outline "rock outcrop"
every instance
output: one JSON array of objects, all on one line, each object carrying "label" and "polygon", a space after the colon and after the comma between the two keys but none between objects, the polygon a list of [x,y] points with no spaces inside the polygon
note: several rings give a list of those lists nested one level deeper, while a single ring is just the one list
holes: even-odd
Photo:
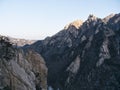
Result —
[{"label": "rock outcrop", "polygon": [[1,36],[0,39],[0,90],[47,90],[47,68],[45,64],[44,59],[38,54],[35,51],[31,50],[28,51],[24,53],[22,49],[18,49],[17,47],[12,45],[12,44],[7,37]]}]

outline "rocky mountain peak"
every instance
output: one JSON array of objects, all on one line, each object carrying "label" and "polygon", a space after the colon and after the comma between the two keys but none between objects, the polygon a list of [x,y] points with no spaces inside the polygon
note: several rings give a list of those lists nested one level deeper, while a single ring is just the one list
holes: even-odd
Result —
[{"label": "rocky mountain peak", "polygon": [[81,20],[76,20],[66,25],[64,29],[67,29],[71,26],[73,26],[77,28],[78,30],[79,28],[83,23],[83,21]]},{"label": "rocky mountain peak", "polygon": [[91,13],[88,17],[89,22],[90,21],[93,21],[97,19],[97,17],[92,14]]}]

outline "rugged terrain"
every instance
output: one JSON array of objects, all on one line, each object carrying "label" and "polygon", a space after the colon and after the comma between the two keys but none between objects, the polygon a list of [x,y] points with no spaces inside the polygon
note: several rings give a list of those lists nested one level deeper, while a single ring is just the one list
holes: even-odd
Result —
[{"label": "rugged terrain", "polygon": [[48,37],[44,40],[37,41],[37,42],[25,48],[31,48],[42,55],[46,62],[48,69],[48,85],[55,89],[56,90],[60,89],[61,90],[118,90],[120,86],[120,14],[112,14],[102,19],[96,17],[93,15],[89,15],[88,19],[84,22],[78,20],[66,26],[63,30],[59,32],[55,35],[51,37]]},{"label": "rugged terrain", "polygon": [[29,50],[25,52],[21,49],[16,46],[12,45],[12,44],[9,39],[9,38],[2,36],[0,38],[0,90],[47,90],[47,68],[45,64],[44,60],[41,56],[41,55],[37,53],[33,50]]},{"label": "rugged terrain", "polygon": [[[120,86],[120,14],[112,14],[102,19],[97,17],[93,15],[89,15],[88,19],[85,21],[78,20],[66,25],[64,29],[51,37],[47,37],[47,38],[43,40],[39,40],[32,44],[23,46],[22,48],[14,46],[11,45],[10,42],[6,44],[6,40],[7,39],[1,39],[0,48],[0,69],[1,67],[0,76],[1,81],[0,86],[1,90],[5,90],[9,88],[13,90],[46,90],[48,87],[48,90],[119,90]],[[3,40],[5,40],[5,41],[2,45]]]}]

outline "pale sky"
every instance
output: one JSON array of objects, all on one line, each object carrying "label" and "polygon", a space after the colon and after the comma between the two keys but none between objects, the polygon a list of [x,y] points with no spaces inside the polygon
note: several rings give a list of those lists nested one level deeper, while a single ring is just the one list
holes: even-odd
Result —
[{"label": "pale sky", "polygon": [[84,21],[85,20],[86,20],[89,15],[89,14],[93,14],[98,17],[102,18],[112,13],[120,13],[120,0],[0,0],[0,34],[2,35],[9,36],[17,38],[34,39],[42,39],[48,36],[54,35],[56,33],[63,29],[65,25],[75,20],[80,19]]}]

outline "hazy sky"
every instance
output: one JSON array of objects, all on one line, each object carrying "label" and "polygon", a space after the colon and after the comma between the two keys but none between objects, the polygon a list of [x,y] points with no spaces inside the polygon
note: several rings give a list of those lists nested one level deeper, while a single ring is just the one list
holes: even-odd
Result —
[{"label": "hazy sky", "polygon": [[0,34],[5,35],[6,35],[18,38],[35,39],[41,39],[47,37],[45,36],[50,36],[54,34],[63,29],[65,25],[77,19],[86,20],[89,14],[94,14],[94,15],[99,17],[102,18],[112,13],[120,13],[120,0],[0,0]]}]

